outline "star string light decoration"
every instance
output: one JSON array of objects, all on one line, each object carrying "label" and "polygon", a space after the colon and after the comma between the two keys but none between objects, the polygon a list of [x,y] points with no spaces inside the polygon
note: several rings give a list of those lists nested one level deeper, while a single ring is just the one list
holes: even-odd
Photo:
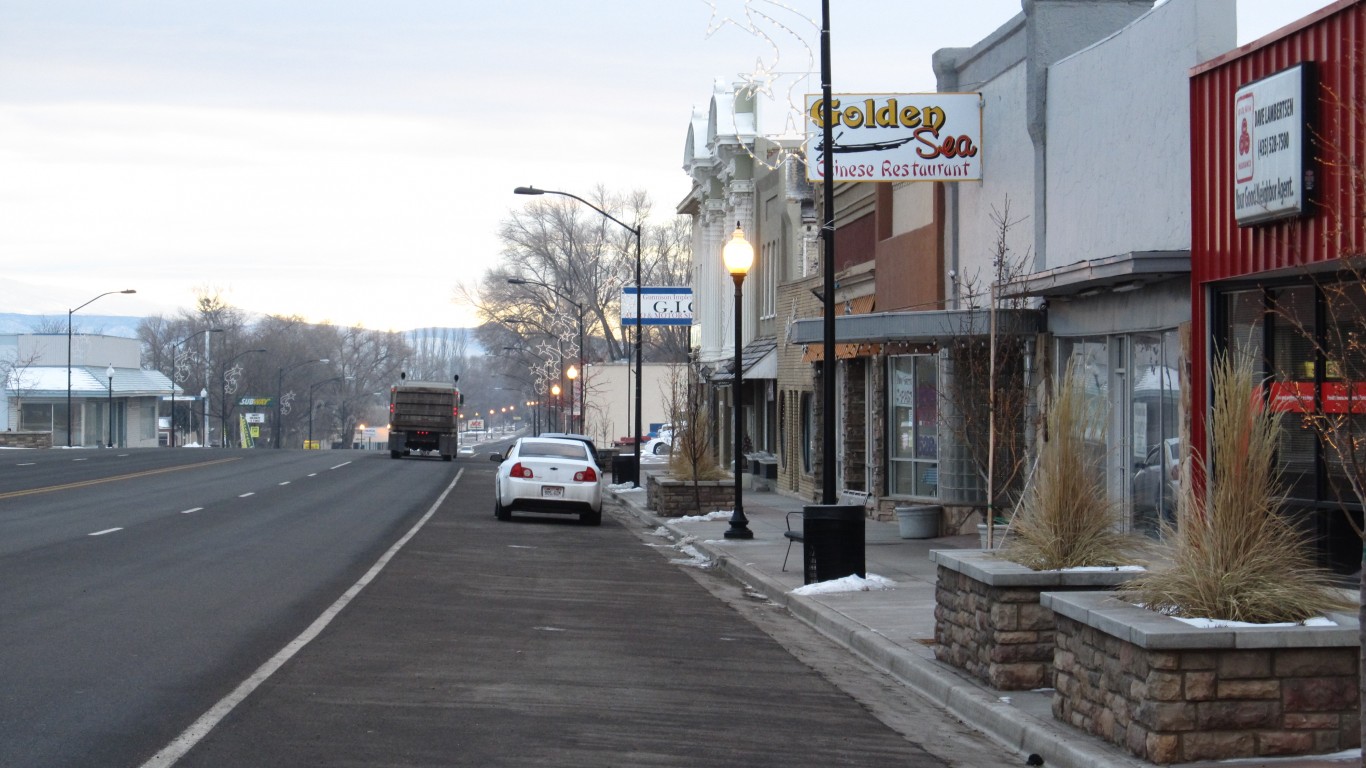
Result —
[{"label": "star string light decoration", "polygon": [[[706,33],[707,38],[727,27],[733,27],[762,41],[768,49],[768,56],[758,56],[753,71],[740,73],[736,85],[736,102],[745,101],[755,103],[756,135],[762,135],[761,127],[757,124],[759,96],[774,102],[783,110],[783,127],[781,133],[768,137],[775,140],[776,150],[771,157],[760,157],[750,144],[742,143],[745,152],[754,161],[769,170],[775,170],[793,158],[801,159],[805,151],[805,95],[810,78],[816,73],[817,51],[805,35],[819,36],[820,24],[793,6],[774,0],[705,0],[711,11]],[[785,43],[789,51],[789,60],[797,59],[798,69],[785,71],[780,65]],[[786,83],[781,101],[774,93],[774,86]]]}]

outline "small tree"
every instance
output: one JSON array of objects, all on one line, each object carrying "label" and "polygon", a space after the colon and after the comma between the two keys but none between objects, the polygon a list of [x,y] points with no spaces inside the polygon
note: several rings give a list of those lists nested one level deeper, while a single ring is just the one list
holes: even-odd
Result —
[{"label": "small tree", "polygon": [[671,372],[666,394],[673,431],[669,469],[674,478],[692,481],[696,508],[701,509],[701,498],[698,482],[718,480],[725,476],[716,460],[714,448],[708,438],[711,432],[711,417],[702,400],[702,388],[687,379],[689,369],[678,365]]},{"label": "small tree", "polygon": [[[1009,199],[999,210],[993,209],[991,221],[995,229],[991,274],[985,284],[978,275],[964,276],[958,283],[959,294],[968,311],[957,326],[948,329],[944,345],[945,385],[940,394],[945,429],[949,432],[957,463],[967,466],[962,473],[940,469],[941,488],[951,494],[954,475],[963,474],[959,491],[965,498],[946,497],[946,503],[969,500],[966,493],[982,496],[992,521],[1014,507],[1022,487],[1027,465],[1032,400],[1026,365],[1027,345],[1033,342],[1033,335],[996,332],[998,317],[1029,308],[1026,296],[1003,296],[1000,289],[1027,273],[1028,254],[1015,254],[1009,244],[1009,232],[1024,219],[1011,219]],[[993,329],[984,335],[983,326]]]}]

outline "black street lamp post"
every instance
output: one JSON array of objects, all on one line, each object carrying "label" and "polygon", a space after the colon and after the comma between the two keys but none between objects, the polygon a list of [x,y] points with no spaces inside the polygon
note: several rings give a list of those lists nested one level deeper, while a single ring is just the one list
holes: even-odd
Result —
[{"label": "black street lamp post", "polygon": [[119,291],[111,291],[100,294],[86,302],[68,311],[68,319],[67,338],[68,342],[66,399],[67,411],[66,417],[67,425],[67,434],[66,447],[72,447],[72,428],[74,420],[72,409],[72,386],[71,377],[73,345],[72,340],[72,318],[75,312],[105,296],[115,294],[131,294],[136,293],[136,289],[126,289]]},{"label": "black street lamp post", "polygon": [[318,386],[352,377],[336,376],[311,384],[309,390],[309,403],[308,442],[311,446],[313,442],[314,392]]},{"label": "black street lamp post", "polygon": [[640,460],[640,438],[643,432],[642,417],[643,390],[642,383],[643,370],[642,331],[642,283],[641,226],[631,227],[595,205],[582,198],[568,192],[538,189],[532,186],[516,187],[513,193],[524,195],[553,194],[568,197],[586,205],[625,229],[635,237],[635,276],[636,298],[635,329],[635,358],[636,374],[634,391],[635,405],[634,432],[632,436],[634,459],[634,484],[639,486]]},{"label": "black street lamp post", "polygon": [[723,533],[726,539],[752,539],[753,535],[743,511],[742,475],[744,462],[743,385],[742,354],[743,340],[742,284],[754,260],[754,248],[745,240],[743,232],[738,222],[731,240],[722,249],[723,261],[734,282],[734,367],[732,383],[733,412],[735,501],[729,528]]},{"label": "black street lamp post", "polygon": [[331,361],[325,358],[304,361],[291,366],[279,368],[277,382],[277,395],[275,404],[274,449],[281,449],[282,429],[281,425],[282,415],[281,401],[283,396],[283,382],[286,373],[306,365],[317,363],[327,364]]}]

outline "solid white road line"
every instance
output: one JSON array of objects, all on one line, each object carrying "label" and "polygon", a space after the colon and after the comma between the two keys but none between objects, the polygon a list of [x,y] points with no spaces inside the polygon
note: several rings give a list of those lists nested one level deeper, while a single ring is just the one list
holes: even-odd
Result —
[{"label": "solid white road line", "polygon": [[94,532],[87,535],[91,536],[100,536],[123,530],[124,529],[120,527],[117,527]]},{"label": "solid white road line", "polygon": [[326,628],[335,617],[386,567],[389,562],[424,525],[434,514],[459,481],[463,473],[463,467],[422,518],[401,538],[350,588],[300,635],[259,668],[233,691],[222,699],[164,748],[142,765],[141,768],[169,768],[201,740],[239,704]]}]

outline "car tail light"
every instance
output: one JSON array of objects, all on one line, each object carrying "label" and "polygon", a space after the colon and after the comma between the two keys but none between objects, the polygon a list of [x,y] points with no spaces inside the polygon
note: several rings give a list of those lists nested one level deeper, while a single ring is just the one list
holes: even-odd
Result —
[{"label": "car tail light", "polygon": [[534,474],[530,467],[524,466],[519,462],[514,464],[510,471],[511,476],[515,478],[532,478]]},{"label": "car tail light", "polygon": [[598,479],[596,471],[590,467],[575,473],[574,478],[575,482],[596,482]]}]

